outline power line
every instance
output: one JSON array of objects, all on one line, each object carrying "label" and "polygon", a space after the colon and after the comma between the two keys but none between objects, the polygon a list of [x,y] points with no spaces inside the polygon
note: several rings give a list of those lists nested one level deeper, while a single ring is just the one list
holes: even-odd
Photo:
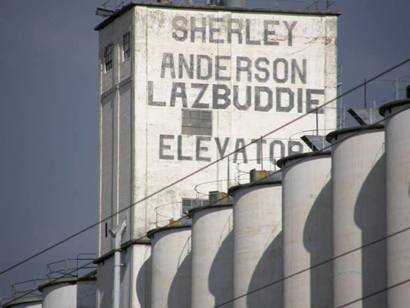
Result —
[{"label": "power line", "polygon": [[394,284],[383,289],[377,291],[373,293],[367,295],[358,299],[354,300],[350,302],[337,307],[338,308],[340,308],[347,307],[358,302],[365,300],[372,297],[383,293],[392,289],[400,286],[410,282],[410,279],[408,279],[401,282]]},{"label": "power line", "polygon": [[[51,283],[74,273],[77,272],[82,269],[85,269],[90,265],[94,263],[94,260],[85,264],[80,267],[77,267],[71,271],[60,276],[53,280],[47,282]],[[31,294],[36,291],[36,289],[32,289],[23,294],[13,298],[4,304],[1,305],[6,305],[16,300],[24,297]],[[189,214],[185,214],[176,220],[164,226],[164,227],[169,226],[177,225],[179,223],[184,219],[190,217]],[[221,198],[220,198],[213,202],[213,204],[217,204],[218,202],[222,201],[227,198],[226,196]],[[141,240],[145,238],[145,236],[142,236],[138,238],[137,237],[136,241]],[[269,175],[264,177],[260,180],[262,180],[269,177]]]},{"label": "power line", "polygon": [[[215,308],[220,307],[238,299],[266,288],[290,278],[315,268],[326,264],[337,259],[345,256],[349,254],[370,246],[402,233],[410,230],[410,227],[409,227],[368,243],[337,256],[327,260],[321,262],[308,268],[292,274],[279,280],[273,282],[248,292],[247,293],[222,304],[215,306]],[[407,283],[410,282],[410,279],[409,279],[377,291],[355,300],[338,307],[339,308],[346,307],[355,303],[361,301],[389,290]],[[93,261],[79,267],[78,267],[71,272],[66,273],[62,276],[50,281],[51,282],[57,281],[59,279],[63,278],[67,275],[79,270],[85,268],[93,263]],[[190,217],[190,214],[185,214],[175,221],[165,226],[169,226],[176,225],[184,219]],[[316,153],[325,151],[344,140],[339,139],[341,140],[337,140],[328,146],[316,151]],[[393,116],[395,114],[392,114],[368,126],[370,127],[375,126],[383,122],[387,119]],[[5,305],[30,294],[34,292],[34,289],[18,297],[14,298],[5,304]],[[270,173],[265,176],[254,182],[262,182],[270,177],[272,173]],[[213,203],[216,204],[221,201],[228,197],[224,196]],[[140,240],[146,237],[144,235],[136,240]],[[352,135],[353,136],[361,132],[353,132]]]},{"label": "power line", "polygon": [[[410,230],[410,226],[401,230],[395,232],[391,234],[365,244],[361,246],[345,252],[341,254],[318,263],[289,275],[280,279],[276,280],[257,288],[231,299],[231,300],[216,305],[214,308],[218,308],[233,302],[239,299],[247,296],[251,294],[256,293],[262,290],[277,284],[301,274],[309,271],[332,262],[336,260],[363,249],[386,240],[387,239],[408,231]],[[395,286],[391,286],[379,291],[365,296],[361,298],[348,303],[339,307],[345,307],[366,298],[376,295]],[[407,280],[397,285],[398,286],[409,281]]]},{"label": "power line", "polygon": [[[62,275],[52,280],[50,280],[46,283],[53,283],[58,281],[59,280],[77,272],[77,274],[79,270],[87,268],[89,265],[93,264],[94,261],[91,261],[85,264],[80,267],[74,268],[72,271],[65,273]],[[5,307],[7,305],[12,303],[17,300],[25,297],[37,291],[37,287],[36,289],[32,289],[27,291],[20,295],[12,298],[6,302],[4,303],[0,303],[1,305],[1,307]]]},{"label": "power line", "polygon": [[[392,234],[382,238],[368,243],[358,248],[349,251],[337,256],[314,265],[306,269],[299,271],[281,279],[255,289],[250,291],[231,300],[215,306],[215,308],[224,306],[225,305],[250,294],[258,292],[266,288],[276,284],[300,274],[315,268],[319,267],[344,256],[385,240],[388,238],[410,230],[410,227],[404,229]],[[384,292],[390,289],[401,285],[410,282],[410,279],[375,292],[367,295],[359,299],[350,302],[338,307],[339,308],[346,307],[357,302]],[[343,138],[335,141],[331,144],[315,152],[316,153],[323,152],[331,148],[335,145],[343,141]],[[367,127],[375,127],[379,124],[383,122],[387,119],[393,116],[395,114],[391,114],[376,122]],[[356,135],[360,133],[360,131],[352,133],[352,136]]]},{"label": "power line", "polygon": [[[379,239],[373,241],[339,255],[326,260],[307,268],[292,274],[288,276],[265,285],[250,291],[231,300],[215,306],[215,308],[221,307],[236,300],[246,296],[260,291],[266,288],[303,273],[326,264],[344,256],[375,244],[385,240],[389,238],[410,230],[410,227],[408,227]],[[370,294],[366,295],[363,297],[337,307],[341,308],[349,306],[355,303],[371,297],[384,292],[388,290],[410,282],[410,279],[406,280],[388,287]],[[343,141],[343,138],[335,141],[331,144],[315,152],[316,153],[323,152],[331,148],[335,145]],[[384,122],[395,114],[390,114],[382,119],[368,126],[369,128],[373,127],[377,127],[377,125]],[[352,133],[352,136],[356,135],[360,133],[360,131]]]},{"label": "power line", "polygon": [[138,204],[143,202],[187,179],[203,171],[238,152],[243,150],[251,145],[256,143],[274,133],[277,132],[306,117],[310,114],[317,112],[324,107],[336,101],[336,100],[353,92],[385,75],[410,62],[410,58],[409,58],[366,80],[366,83],[361,83],[338,95],[334,98],[313,109],[312,109],[288,122],[266,133],[257,139],[253,140],[241,147],[217,159],[171,183],[137,201],[122,209],[86,227],[47,247],[0,271],[0,276],[41,255],[55,248],[85,232],[95,227],[119,214],[130,209]]}]

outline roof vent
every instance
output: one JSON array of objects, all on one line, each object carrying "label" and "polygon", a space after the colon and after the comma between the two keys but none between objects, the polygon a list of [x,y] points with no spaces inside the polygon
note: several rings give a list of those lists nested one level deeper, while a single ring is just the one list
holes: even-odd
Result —
[{"label": "roof vent", "polygon": [[226,201],[229,201],[229,197],[227,193],[223,192],[215,191],[210,191],[209,194],[209,205],[216,205],[222,203]]},{"label": "roof vent", "polygon": [[115,11],[111,10],[99,7],[99,8],[96,9],[96,15],[99,16],[103,17],[107,17],[111,16],[114,12]]},{"label": "roof vent", "polygon": [[264,182],[277,181],[281,181],[281,172],[279,171],[273,171],[275,172],[264,170],[260,170],[252,169],[250,172],[250,183]]},{"label": "roof vent", "polygon": [[247,6],[247,0],[222,0],[220,4],[226,7],[235,8],[246,8]]}]

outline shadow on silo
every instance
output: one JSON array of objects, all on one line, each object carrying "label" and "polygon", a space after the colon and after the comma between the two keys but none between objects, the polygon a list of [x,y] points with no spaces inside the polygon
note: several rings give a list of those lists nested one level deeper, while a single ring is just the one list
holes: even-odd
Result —
[{"label": "shadow on silo", "polygon": [[[232,286],[233,280],[233,231],[231,231],[222,243],[211,266],[210,270],[208,283],[208,287],[215,299],[214,306],[227,302],[233,298]],[[232,302],[224,305],[223,307],[230,308],[234,305]]]},{"label": "shadow on silo", "polygon": [[138,272],[136,279],[136,292],[138,300],[142,307],[146,308],[150,308],[151,306],[151,295],[150,291],[151,287],[151,257],[149,257],[144,263]]},{"label": "shadow on silo", "polygon": [[[386,229],[385,216],[386,212],[385,203],[385,194],[384,185],[385,177],[384,154],[376,163],[369,173],[360,190],[356,203],[354,216],[355,222],[361,230],[362,240],[362,246],[382,238],[386,235]],[[386,285],[386,241],[381,241],[361,249],[362,257],[362,283],[363,297],[385,289]],[[370,297],[362,302],[362,308],[383,308],[387,307],[386,291]]]},{"label": "shadow on silo", "polygon": [[192,256],[191,252],[181,261],[177,271],[171,285],[168,296],[168,304],[167,308],[190,308],[191,304],[191,272]]},{"label": "shadow on silo", "polygon": [[[329,180],[322,189],[315,201],[309,213],[304,229],[303,241],[306,249],[310,255],[310,265],[313,266],[327,260],[331,259],[333,254],[333,224],[331,183]],[[318,308],[327,308],[333,306],[333,263],[329,262],[310,270],[310,303],[309,307]]]},{"label": "shadow on silo", "polygon": [[256,266],[249,285],[248,290],[249,293],[246,299],[248,308],[274,308],[283,306],[283,282],[272,284],[274,282],[283,278],[282,253],[282,230],[272,241],[268,246]]}]

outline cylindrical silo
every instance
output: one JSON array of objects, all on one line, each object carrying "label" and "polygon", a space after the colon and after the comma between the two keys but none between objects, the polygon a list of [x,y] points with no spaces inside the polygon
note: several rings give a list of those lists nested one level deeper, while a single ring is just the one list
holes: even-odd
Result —
[{"label": "cylindrical silo", "polygon": [[386,232],[389,236],[386,241],[387,249],[387,286],[390,287],[387,293],[388,308],[403,308],[408,307],[410,300],[410,262],[410,224],[410,133],[409,125],[410,121],[410,99],[385,104],[380,109],[381,116],[385,116],[386,162]]},{"label": "cylindrical silo", "polygon": [[383,126],[368,126],[364,127],[343,129],[330,133],[326,138],[332,145],[332,164],[334,228],[334,306],[338,307],[355,301],[355,307],[386,308],[386,260],[385,241],[380,241],[370,245],[370,243],[384,238],[386,230],[385,225],[385,182],[384,133]]},{"label": "cylindrical silo", "polygon": [[53,308],[57,307],[62,308],[69,308],[76,307],[77,303],[77,278],[63,278],[59,279],[56,279],[44,284],[39,287],[39,291],[42,292],[43,303],[42,306],[44,308]]},{"label": "cylindrical silo", "polygon": [[151,230],[147,234],[151,240],[152,246],[151,277],[151,308],[189,308],[191,304],[191,225],[172,225]]},{"label": "cylindrical silo", "polygon": [[42,308],[42,298],[40,297],[25,297],[27,298],[22,298],[14,301],[5,305],[4,304],[4,308]]},{"label": "cylindrical silo", "polygon": [[76,308],[96,308],[96,271],[94,271],[82,277],[78,278],[77,283],[77,304]]},{"label": "cylindrical silo", "polygon": [[283,237],[284,291],[284,308],[327,308],[333,306],[333,289],[332,285],[333,277],[332,263],[328,262],[332,256],[332,215],[331,192],[331,158],[329,152],[294,154],[278,161],[278,166],[282,168],[283,202]]},{"label": "cylindrical silo", "polygon": [[282,240],[281,236],[282,226],[281,204],[282,196],[281,181],[268,178],[264,180],[257,180],[248,184],[240,185],[230,188],[229,192],[234,198],[233,216],[234,222],[233,243],[233,307],[238,308],[259,307],[257,308],[282,307],[282,283],[271,284],[282,278],[282,261],[281,254]]},{"label": "cylindrical silo", "polygon": [[[126,242],[121,245],[122,256],[121,261],[122,265],[120,279],[120,307],[150,308],[150,272],[151,268],[150,263],[150,254],[151,250],[150,241],[145,238],[141,239],[131,240]],[[113,302],[114,253],[114,251],[110,251],[93,262],[97,264],[97,302],[96,307],[99,308],[111,307]]]},{"label": "cylindrical silo", "polygon": [[[233,226],[232,217],[232,203],[226,194],[211,192],[208,206],[194,208],[190,213],[192,220],[192,303],[191,307],[200,308],[206,308],[213,307],[226,302],[232,299],[232,271],[233,273],[232,258],[233,251],[232,244],[232,230]],[[228,304],[223,307],[232,307],[232,304]],[[215,194],[216,198],[212,198]]]}]

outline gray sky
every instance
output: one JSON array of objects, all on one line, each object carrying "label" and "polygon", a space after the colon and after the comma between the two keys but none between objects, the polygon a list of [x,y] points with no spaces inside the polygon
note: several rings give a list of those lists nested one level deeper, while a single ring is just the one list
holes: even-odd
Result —
[{"label": "gray sky", "polygon": [[[104,1],[98,0],[50,0],[34,1],[30,0],[10,1],[2,0],[0,4],[0,89],[1,93],[0,132],[1,147],[0,162],[0,270],[16,262],[97,220],[98,192],[98,121],[97,80],[97,33],[92,29],[102,19],[94,15],[95,8]],[[410,9],[410,2],[406,0],[339,0],[332,9],[342,13],[339,24],[339,62],[342,68],[343,89],[347,89],[410,56],[410,23],[407,16]],[[96,248],[96,234],[95,229],[0,277],[0,297],[9,295],[11,282],[45,276],[46,263],[65,258],[74,257],[79,253],[94,252]],[[392,98],[394,94],[392,85],[388,81],[369,86],[368,101],[381,103]],[[292,6],[288,1],[275,1],[249,0],[249,7],[275,8],[275,2],[282,8]],[[362,105],[362,91],[343,99],[344,103],[353,106]],[[408,65],[382,79],[389,79],[410,75],[410,66]],[[305,1],[306,5],[314,1]]]}]

